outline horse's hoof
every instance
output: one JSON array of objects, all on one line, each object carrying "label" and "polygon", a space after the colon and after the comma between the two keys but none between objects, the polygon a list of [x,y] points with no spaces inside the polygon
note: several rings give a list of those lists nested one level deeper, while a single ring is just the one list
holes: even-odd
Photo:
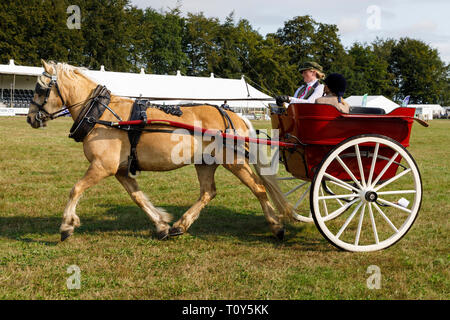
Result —
[{"label": "horse's hoof", "polygon": [[184,234],[184,232],[182,228],[178,227],[173,227],[169,229],[169,235],[172,236],[178,236]]},{"label": "horse's hoof", "polygon": [[276,238],[281,241],[284,240],[285,230],[284,228],[280,229],[276,234]]},{"label": "horse's hoof", "polygon": [[61,242],[65,241],[68,238],[73,234],[73,231],[69,230],[61,232]]},{"label": "horse's hoof", "polygon": [[158,232],[157,236],[158,240],[167,240],[169,236],[169,234],[168,230],[165,230]]}]

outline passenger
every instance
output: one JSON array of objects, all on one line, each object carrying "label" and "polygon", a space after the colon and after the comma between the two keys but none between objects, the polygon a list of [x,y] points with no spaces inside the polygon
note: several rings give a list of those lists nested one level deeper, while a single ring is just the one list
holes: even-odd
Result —
[{"label": "passenger", "polygon": [[305,84],[298,88],[292,97],[285,95],[276,97],[276,102],[278,106],[282,106],[284,102],[289,103],[314,103],[316,99],[323,96],[324,85],[319,82],[320,79],[324,78],[323,70],[321,66],[315,62],[306,62],[299,70],[302,74]]},{"label": "passenger", "polygon": [[315,100],[315,103],[325,104],[329,104],[335,106],[340,112],[345,113],[349,113],[349,106],[347,102],[343,98],[347,85],[345,78],[341,74],[335,73],[331,73],[333,74],[328,75],[324,81],[326,85],[324,89],[325,96]]}]

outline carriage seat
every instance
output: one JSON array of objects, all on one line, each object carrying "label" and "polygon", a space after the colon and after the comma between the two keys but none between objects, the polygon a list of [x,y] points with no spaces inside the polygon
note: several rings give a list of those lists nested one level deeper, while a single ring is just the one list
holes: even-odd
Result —
[{"label": "carriage seat", "polygon": [[386,114],[385,110],[381,108],[367,107],[350,107],[349,110],[349,114]]}]

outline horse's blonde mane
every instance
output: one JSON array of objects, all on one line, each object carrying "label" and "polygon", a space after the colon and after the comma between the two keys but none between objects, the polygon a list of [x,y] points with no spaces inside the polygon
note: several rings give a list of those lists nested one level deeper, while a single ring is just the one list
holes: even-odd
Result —
[{"label": "horse's blonde mane", "polygon": [[[69,64],[65,63],[50,61],[48,62],[56,72],[59,78],[59,76],[63,75],[68,78],[74,80],[76,79],[76,75],[81,75],[86,78],[92,81],[83,71],[88,70],[87,68],[80,67],[76,67]],[[48,84],[43,80],[47,77],[45,77],[41,75],[37,80],[40,85],[45,88],[48,88]]]}]

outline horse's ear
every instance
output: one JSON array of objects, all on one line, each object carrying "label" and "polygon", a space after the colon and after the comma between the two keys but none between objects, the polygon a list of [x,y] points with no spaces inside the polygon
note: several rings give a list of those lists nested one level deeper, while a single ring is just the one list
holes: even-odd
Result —
[{"label": "horse's ear", "polygon": [[53,67],[49,64],[43,59],[41,59],[41,62],[43,66],[45,71],[50,74],[53,74]]}]

